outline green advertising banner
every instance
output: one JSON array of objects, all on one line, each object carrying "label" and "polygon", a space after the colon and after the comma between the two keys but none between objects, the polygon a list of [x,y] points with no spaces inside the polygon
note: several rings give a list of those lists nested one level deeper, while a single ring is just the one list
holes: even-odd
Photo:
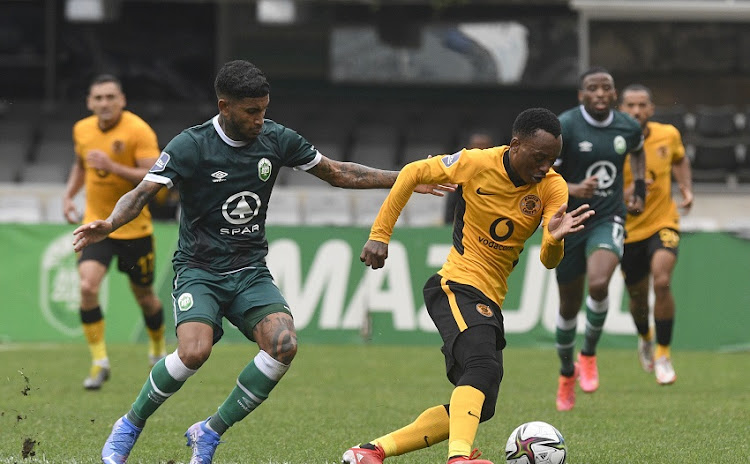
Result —
[{"label": "green advertising banner", "polygon": [[[357,227],[268,227],[268,265],[294,313],[301,342],[310,343],[441,344],[423,303],[421,291],[424,281],[442,265],[450,247],[451,231],[448,227],[396,229],[385,268],[373,272],[358,261],[361,249],[369,230]],[[4,262],[0,269],[0,284],[7,303],[0,314],[0,343],[83,341],[78,312],[79,292],[75,256],[72,251],[72,226],[0,224],[0,239],[5,245]],[[683,233],[673,287],[677,308],[674,345],[677,349],[750,350],[750,291],[746,286],[750,279],[750,242],[722,233]],[[511,346],[553,345],[558,299],[555,275],[539,262],[539,233],[529,241],[509,281],[509,292],[503,308],[507,338]],[[107,338],[111,343],[145,340],[142,318],[125,278],[113,264],[100,292],[107,323]],[[610,308],[602,340],[602,346],[633,347],[634,331],[621,276],[617,272],[610,286]],[[171,286],[173,277],[170,260],[178,237],[176,224],[156,224],[156,290],[165,306],[168,327],[173,326]],[[228,325],[224,341],[244,341],[240,333]],[[578,327],[581,332],[585,324],[581,311]]]}]

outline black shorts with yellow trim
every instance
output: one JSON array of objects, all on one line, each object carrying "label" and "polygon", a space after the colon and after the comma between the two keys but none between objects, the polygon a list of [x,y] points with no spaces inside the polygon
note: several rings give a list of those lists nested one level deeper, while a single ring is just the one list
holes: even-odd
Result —
[{"label": "black shorts with yellow trim", "polygon": [[624,276],[626,285],[632,285],[637,283],[650,274],[651,259],[657,250],[663,249],[672,253],[676,256],[678,255],[680,236],[679,231],[669,228],[663,228],[651,236],[643,240],[625,244],[623,257],[621,263],[621,269]]},{"label": "black shorts with yellow trim", "polygon": [[89,260],[97,261],[108,268],[114,255],[118,257],[118,270],[128,275],[130,281],[136,286],[148,286],[153,284],[155,260],[153,240],[153,234],[145,237],[133,239],[117,239],[107,238],[84,248],[79,257],[78,262]]},{"label": "black shorts with yellow trim", "polygon": [[499,351],[505,348],[506,344],[504,333],[503,317],[499,306],[475,287],[450,281],[436,273],[428,279],[423,289],[424,300],[428,312],[436,326],[443,340],[442,352],[445,356],[447,372],[451,372],[456,360],[453,355],[453,347],[458,336],[468,328],[480,325],[489,325],[495,328],[496,336],[496,349]]}]

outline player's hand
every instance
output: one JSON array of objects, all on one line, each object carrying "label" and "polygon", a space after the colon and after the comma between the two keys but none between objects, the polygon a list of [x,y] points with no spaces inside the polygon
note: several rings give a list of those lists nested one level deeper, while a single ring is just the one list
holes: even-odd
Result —
[{"label": "player's hand", "polygon": [[80,222],[81,218],[80,214],[77,209],[73,200],[68,198],[63,198],[63,211],[66,221],[70,224],[77,224]]},{"label": "player's hand", "polygon": [[683,199],[679,206],[680,208],[684,210],[684,214],[688,214],[693,204],[694,199],[692,190],[687,187],[681,186],[680,187],[681,194]]},{"label": "player's hand", "polygon": [[644,206],[644,199],[634,195],[631,195],[629,200],[627,204],[627,212],[632,215],[639,215],[643,212]]},{"label": "player's hand", "polygon": [[424,194],[429,194],[442,197],[446,194],[443,192],[455,192],[457,185],[455,184],[421,184],[416,186],[413,192]]},{"label": "player's hand", "polygon": [[360,261],[371,267],[374,269],[382,268],[388,255],[388,244],[374,240],[368,240],[364,246],[360,256]]},{"label": "player's hand", "polygon": [[112,231],[112,225],[110,222],[102,220],[98,220],[85,224],[79,227],[73,232],[74,236],[73,244],[75,253],[81,251],[84,247],[100,241],[106,238]]},{"label": "player's hand", "polygon": [[584,228],[583,223],[589,218],[595,214],[595,210],[589,210],[590,206],[586,204],[580,206],[571,212],[566,214],[568,205],[564,202],[550,220],[547,226],[548,231],[553,238],[559,241],[569,234],[577,232]]},{"label": "player's hand", "polygon": [[105,152],[98,150],[90,150],[86,156],[86,160],[87,164],[95,169],[102,170],[107,172],[111,172],[112,162],[111,158]]},{"label": "player's hand", "polygon": [[592,198],[599,185],[597,176],[593,175],[583,180],[580,184],[574,184],[574,188],[571,188],[570,194],[575,197],[582,198]]}]

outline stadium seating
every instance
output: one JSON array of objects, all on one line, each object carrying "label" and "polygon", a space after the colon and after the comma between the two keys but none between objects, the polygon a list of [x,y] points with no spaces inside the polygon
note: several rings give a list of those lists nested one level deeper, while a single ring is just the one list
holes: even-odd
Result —
[{"label": "stadium seating", "polygon": [[689,130],[692,131],[694,123],[694,116],[690,113],[689,113],[684,105],[674,105],[670,106],[659,106],[655,108],[654,114],[651,119],[654,121],[672,125],[676,127],[684,137]]},{"label": "stadium seating", "polygon": [[743,146],[740,135],[740,128],[742,124],[742,119],[736,107],[732,105],[713,106],[709,105],[697,105],[694,112],[695,124],[692,132],[686,139],[686,148],[692,161],[693,177],[696,182],[714,182],[732,184],[736,182],[740,159],[743,155]]}]

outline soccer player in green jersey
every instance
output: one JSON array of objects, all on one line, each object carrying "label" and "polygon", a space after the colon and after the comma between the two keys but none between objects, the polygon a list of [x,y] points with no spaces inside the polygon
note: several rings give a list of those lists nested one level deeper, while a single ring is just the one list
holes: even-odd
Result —
[{"label": "soccer player in green jersey", "polygon": [[[173,297],[178,348],[155,365],[127,414],[117,420],[102,450],[102,461],[107,464],[124,463],[149,417],[197,371],[209,357],[213,346],[222,336],[222,319],[226,318],[250,340],[256,342],[260,351],[240,372],[233,389],[215,414],[191,426],[185,434],[192,449],[191,463],[210,464],[222,434],[260,405],[286,372],[297,351],[297,338],[291,311],[265,264],[268,245],[265,236],[265,221],[270,195],[280,168],[286,166],[304,170],[339,188],[391,188],[399,173],[328,159],[297,133],[264,117],[269,103],[270,87],[263,72],[247,61],[238,60],[225,64],[218,73],[215,83],[219,114],[203,124],[185,130],[169,143],[149,172],[136,188],[122,196],[107,219],[90,222],[74,230],[74,247],[76,251],[101,240],[136,217],[163,186],[178,188],[181,207],[178,247],[173,258],[174,278]],[[414,191],[442,196],[444,191],[453,191],[453,186],[420,185]]]},{"label": "soccer player in green jersey", "polygon": [[[642,130],[638,122],[628,115],[613,109],[617,99],[614,79],[605,68],[595,67],[583,73],[579,82],[578,98],[581,105],[566,111],[559,116],[562,127],[563,149],[554,169],[568,181],[570,210],[586,203],[597,213],[586,222],[584,231],[570,236],[565,240],[564,256],[556,271],[560,302],[559,313],[556,325],[556,346],[561,363],[556,402],[557,410],[571,410],[575,403],[575,382],[577,377],[582,390],[590,393],[597,390],[599,383],[596,350],[608,309],[608,288],[610,280],[623,255],[624,227],[626,211],[637,215],[644,209],[646,188],[644,179],[645,161]],[[589,284],[586,302],[586,324],[584,342],[577,361],[573,358],[578,315],[583,299],[585,281]],[[631,198],[623,199],[623,164],[629,152],[635,187]]]}]

